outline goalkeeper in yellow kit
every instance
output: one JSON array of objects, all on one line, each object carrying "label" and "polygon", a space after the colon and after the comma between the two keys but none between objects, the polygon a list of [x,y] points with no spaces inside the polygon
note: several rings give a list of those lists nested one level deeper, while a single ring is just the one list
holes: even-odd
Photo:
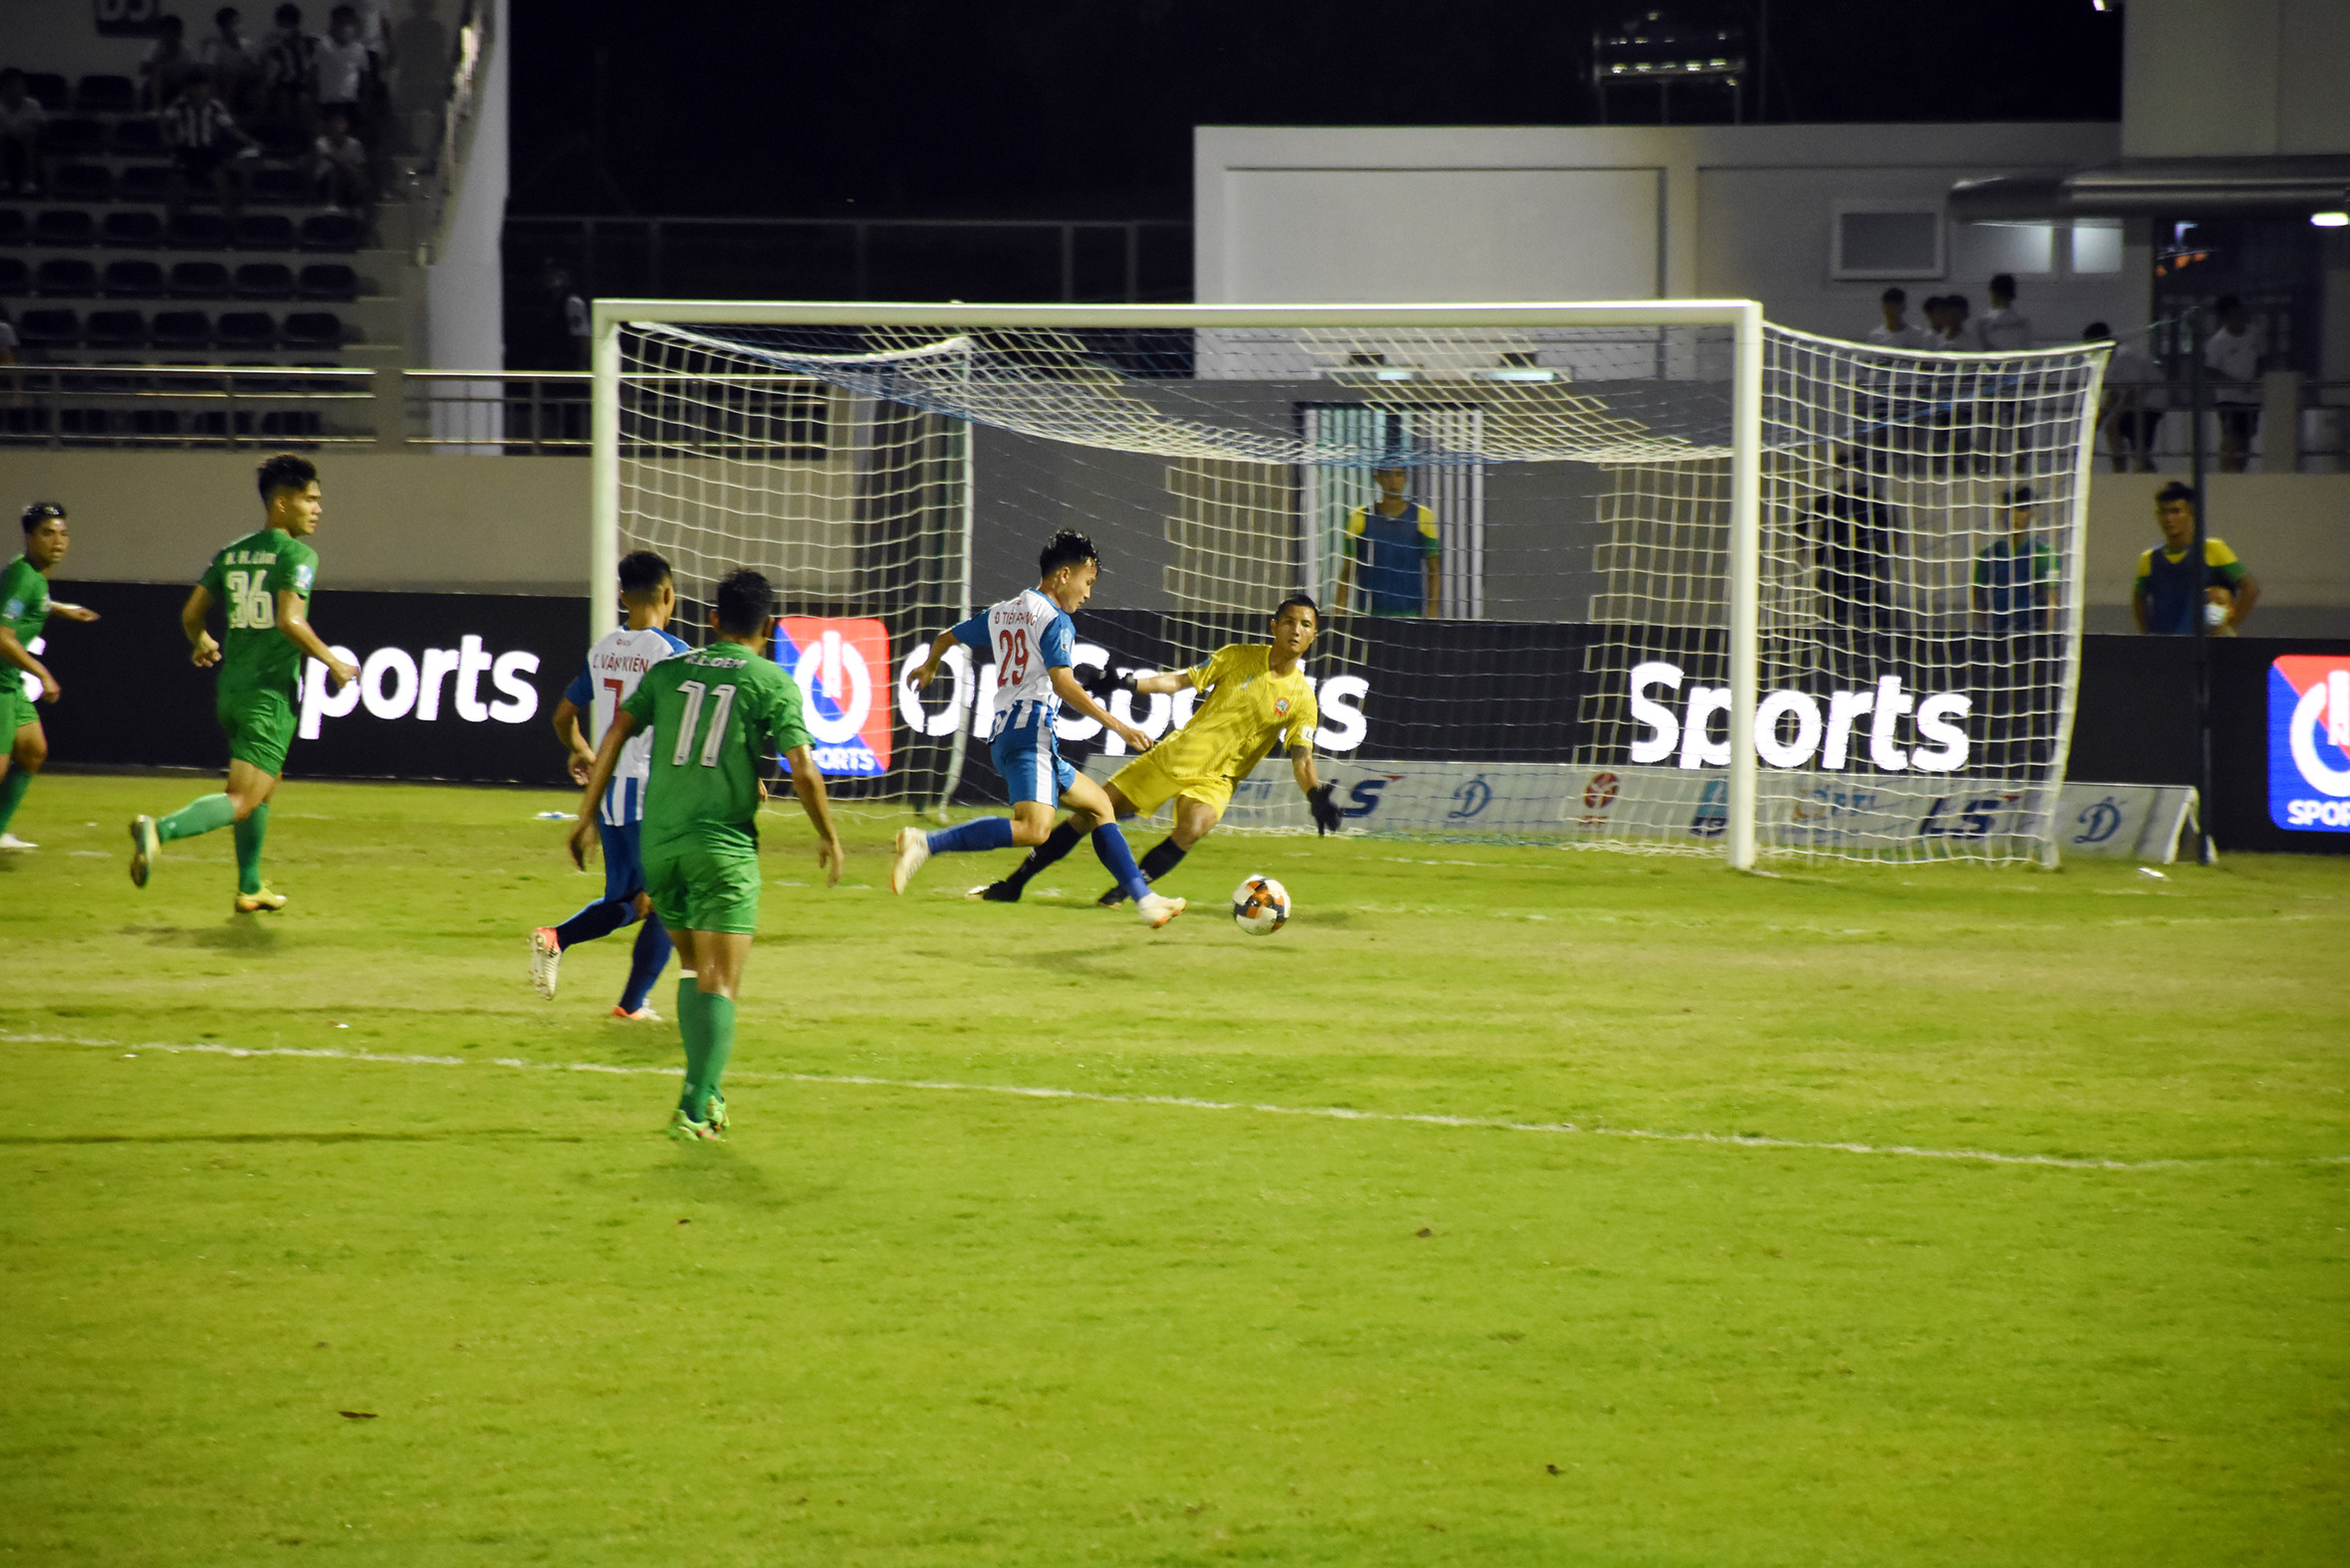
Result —
[{"label": "goalkeeper in yellow kit", "polygon": [[[1311,685],[1302,672],[1302,657],[1318,632],[1318,606],[1306,595],[1283,599],[1272,618],[1271,645],[1227,644],[1198,667],[1159,675],[1104,680],[1104,691],[1122,686],[1144,696],[1193,687],[1204,695],[1191,720],[1115,773],[1104,788],[1118,818],[1151,814],[1171,799],[1174,803],[1173,831],[1137,863],[1144,877],[1155,883],[1219,823],[1238,781],[1249,776],[1276,743],[1285,743],[1295,780],[1320,831],[1327,834],[1341,821],[1330,787],[1319,782],[1311,751],[1319,716]],[[1016,902],[1034,877],[1069,853],[1081,836],[1064,823],[1010,877],[970,894],[990,901]],[[1124,891],[1113,888],[1098,900],[1106,906],[1123,901]]]}]

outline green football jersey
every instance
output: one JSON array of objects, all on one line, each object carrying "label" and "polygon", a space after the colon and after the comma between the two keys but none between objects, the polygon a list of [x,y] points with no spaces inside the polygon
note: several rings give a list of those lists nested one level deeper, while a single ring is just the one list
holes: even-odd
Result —
[{"label": "green football jersey", "polygon": [[199,583],[225,609],[227,625],[219,676],[224,686],[260,690],[296,688],[303,653],[277,630],[277,594],[290,589],[298,595],[306,613],[318,557],[306,543],[282,530],[267,528],[230,543],[216,555]]},{"label": "green football jersey", "polygon": [[651,764],[641,836],[647,848],[719,830],[749,842],[759,803],[758,785],[765,758],[809,743],[798,684],[768,658],[739,644],[722,642],[655,664],[622,705],[651,736]]},{"label": "green football jersey", "polygon": [[47,577],[21,555],[0,572],[0,622],[14,632],[20,645],[29,649],[33,641],[40,636],[51,608]]}]

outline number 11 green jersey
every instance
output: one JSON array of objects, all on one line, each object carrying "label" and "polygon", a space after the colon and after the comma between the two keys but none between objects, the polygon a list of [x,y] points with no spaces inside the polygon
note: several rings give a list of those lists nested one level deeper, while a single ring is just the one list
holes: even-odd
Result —
[{"label": "number 11 green jersey", "polygon": [[215,556],[199,583],[225,609],[227,628],[220,666],[221,689],[294,691],[303,653],[277,630],[277,595],[282,589],[296,592],[306,611],[318,558],[307,544],[281,529],[266,528],[230,543]]},{"label": "number 11 green jersey", "polygon": [[679,841],[738,841],[746,851],[754,845],[753,826],[759,803],[758,785],[765,758],[809,743],[798,684],[768,658],[740,644],[723,642],[654,664],[622,706],[652,738],[651,763],[641,835],[645,852]]}]

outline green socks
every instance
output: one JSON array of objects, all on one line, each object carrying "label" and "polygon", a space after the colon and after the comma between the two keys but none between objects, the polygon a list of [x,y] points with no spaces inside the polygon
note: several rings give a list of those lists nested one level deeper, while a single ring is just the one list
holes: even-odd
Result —
[{"label": "green socks", "polygon": [[229,825],[235,821],[234,804],[225,793],[213,793],[202,797],[178,811],[160,819],[157,824],[158,839],[164,843],[199,836]]},{"label": "green socks", "polygon": [[735,1004],[731,998],[699,991],[696,975],[682,975],[677,996],[679,1024],[687,1060],[680,1105],[691,1119],[702,1120],[708,1097],[719,1092],[722,1076],[730,1058],[735,1026]]},{"label": "green socks", "polygon": [[270,806],[265,802],[254,809],[244,821],[235,823],[234,841],[239,872],[239,892],[254,895],[262,890],[263,883],[261,872],[262,849],[267,830]]},{"label": "green socks", "polygon": [[12,767],[4,777],[0,777],[0,832],[6,832],[34,776],[31,772]]}]

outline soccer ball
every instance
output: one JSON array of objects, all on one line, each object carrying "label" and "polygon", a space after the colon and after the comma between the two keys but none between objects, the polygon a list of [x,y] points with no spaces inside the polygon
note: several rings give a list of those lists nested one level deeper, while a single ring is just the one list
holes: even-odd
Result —
[{"label": "soccer ball", "polygon": [[1290,898],[1282,884],[1273,879],[1259,875],[1251,875],[1236,889],[1232,897],[1233,918],[1243,931],[1253,935],[1266,935],[1277,930],[1285,923],[1291,912]]}]

